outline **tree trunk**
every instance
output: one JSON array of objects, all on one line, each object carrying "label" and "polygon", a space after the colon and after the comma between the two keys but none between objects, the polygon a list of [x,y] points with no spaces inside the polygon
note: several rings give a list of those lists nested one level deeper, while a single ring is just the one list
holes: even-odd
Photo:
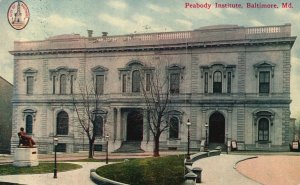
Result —
[{"label": "tree trunk", "polygon": [[94,140],[89,140],[89,154],[88,158],[92,159],[93,158],[94,144]]},{"label": "tree trunk", "polygon": [[155,136],[154,139],[154,147],[153,156],[155,157],[159,157],[160,156],[159,151],[159,139],[160,141],[159,136]]}]

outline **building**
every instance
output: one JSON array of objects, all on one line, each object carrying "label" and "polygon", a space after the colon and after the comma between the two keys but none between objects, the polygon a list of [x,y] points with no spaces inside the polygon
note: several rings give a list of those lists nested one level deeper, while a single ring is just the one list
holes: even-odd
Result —
[{"label": "building", "polygon": [[[151,134],[145,120],[146,116],[144,104],[144,98],[141,92],[141,79],[146,86],[151,74],[147,77],[146,71],[163,71],[166,78],[170,78],[170,90],[172,94],[175,114],[170,119],[175,129],[166,131],[161,137],[160,145],[162,149],[184,149],[187,145],[187,119],[191,121],[191,149],[200,149],[201,142],[207,138],[209,143],[225,143],[236,140],[239,150],[288,150],[289,144],[292,140],[292,128],[290,124],[290,85],[291,49],[297,37],[291,36],[291,24],[257,27],[245,27],[234,25],[224,25],[205,27],[191,31],[152,33],[109,36],[104,32],[103,36],[93,37],[90,31],[88,38],[77,34],[54,36],[42,41],[23,41],[14,43],[14,50],[10,52],[14,57],[14,80],[12,133],[11,146],[13,150],[19,140],[15,134],[22,125],[38,142],[40,152],[51,152],[53,148],[53,136],[58,134],[61,151],[72,152],[84,150],[87,141],[78,125],[78,121],[71,98],[79,93],[80,85],[94,82],[101,101],[101,111],[108,113],[99,118],[99,128],[103,135],[110,134],[110,150],[117,150],[124,141],[140,141],[141,148],[147,151],[152,151],[153,145]],[[96,146],[101,149],[105,138],[101,137],[96,140]],[[139,70],[145,71],[145,76],[140,77]]]},{"label": "building", "polygon": [[10,151],[10,141],[12,128],[11,123],[12,125],[12,105],[11,101],[13,93],[13,85],[6,80],[4,78],[0,77],[0,132],[1,130],[0,139],[0,153],[9,153]]}]

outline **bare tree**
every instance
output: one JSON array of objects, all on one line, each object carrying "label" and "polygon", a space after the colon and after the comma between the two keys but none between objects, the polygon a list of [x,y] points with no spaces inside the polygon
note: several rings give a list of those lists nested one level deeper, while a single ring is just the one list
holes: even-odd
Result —
[{"label": "bare tree", "polygon": [[89,144],[89,152],[88,157],[93,159],[94,143],[97,137],[103,138],[104,116],[108,113],[103,111],[100,108],[100,100],[99,98],[101,93],[95,88],[95,83],[90,84],[92,85],[88,85],[86,84],[84,85],[79,87],[80,91],[80,93],[76,95],[73,95],[73,105],[75,109],[77,116],[79,124],[79,128],[80,126],[86,134]]},{"label": "bare tree", "polygon": [[147,73],[144,69],[142,72],[143,76],[147,80],[141,80],[142,85],[141,85],[147,112],[147,118],[148,126],[153,136],[154,141],[154,145],[153,156],[156,157],[160,156],[159,152],[160,150],[160,137],[162,133],[170,128],[171,126],[168,120],[169,116],[168,114],[171,109],[171,105],[170,94],[171,93],[170,88],[169,77],[162,72],[162,68],[161,67],[154,70],[150,70],[152,71]]}]

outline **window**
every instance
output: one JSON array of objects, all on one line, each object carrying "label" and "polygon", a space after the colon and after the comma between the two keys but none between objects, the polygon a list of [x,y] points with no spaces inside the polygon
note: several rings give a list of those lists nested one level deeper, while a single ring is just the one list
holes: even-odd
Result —
[{"label": "window", "polygon": [[146,74],[146,91],[150,91],[151,85],[151,78],[150,74]]},{"label": "window", "polygon": [[178,118],[174,117],[173,116],[170,120],[169,133],[169,138],[172,139],[178,139],[179,135],[179,123]]},{"label": "window", "polygon": [[58,113],[57,118],[57,128],[56,126],[57,135],[68,135],[69,119],[68,114],[64,111],[60,111],[62,112]]},{"label": "window", "polygon": [[65,73],[64,75],[63,73],[60,77],[60,94],[66,94],[66,85],[67,81]]},{"label": "window", "polygon": [[104,75],[96,75],[96,94],[101,95],[104,93]]},{"label": "window", "polygon": [[258,126],[258,141],[269,141],[269,120],[265,118],[261,118],[259,121]]},{"label": "window", "polygon": [[204,84],[205,82],[204,87],[204,92],[207,93],[208,93],[208,72],[205,72],[204,77]]},{"label": "window", "polygon": [[231,77],[231,72],[226,73],[228,74],[227,77],[227,93],[231,93],[231,81],[232,75]]},{"label": "window", "polygon": [[32,76],[27,76],[27,90],[26,91],[27,95],[32,95],[33,93],[33,87],[34,77]]},{"label": "window", "polygon": [[55,84],[56,82],[56,76],[53,76],[52,81],[53,79],[53,94],[55,94],[56,88]]},{"label": "window", "polygon": [[56,93],[64,95],[68,93],[73,94],[74,81],[76,80],[77,72],[79,70],[75,69],[66,67],[57,67],[59,68],[49,70],[50,74],[50,78],[52,81],[52,94],[56,94]]},{"label": "window", "polygon": [[180,73],[171,73],[170,76],[170,93],[173,94],[177,94],[179,93],[180,77]]},{"label": "window", "polygon": [[213,93],[222,93],[222,73],[220,71],[216,71],[213,76]]},{"label": "window", "polygon": [[75,76],[71,75],[70,80],[70,93],[73,94],[73,85],[74,77]]},{"label": "window", "polygon": [[126,92],[126,82],[127,84],[126,80],[127,76],[125,73],[122,77],[122,91],[123,93]]},{"label": "window", "polygon": [[270,91],[270,72],[268,71],[262,71],[260,72],[259,73],[259,93],[269,93]]},{"label": "window", "polygon": [[132,92],[140,92],[140,81],[141,83],[140,79],[141,80],[140,76],[140,72],[137,70],[135,71],[133,71],[132,76]]},{"label": "window", "polygon": [[26,125],[25,129],[27,134],[32,134],[32,131],[33,119],[32,115],[27,115],[26,118]]},{"label": "window", "polygon": [[94,129],[93,127],[94,131],[93,133],[96,134],[94,135],[99,137],[103,136],[103,117],[98,115],[97,114],[95,118]]}]

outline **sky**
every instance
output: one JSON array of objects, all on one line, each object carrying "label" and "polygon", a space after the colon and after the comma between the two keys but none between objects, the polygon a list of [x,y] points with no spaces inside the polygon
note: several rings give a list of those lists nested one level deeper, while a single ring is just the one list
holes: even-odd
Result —
[{"label": "sky", "polygon": [[[28,24],[23,30],[16,30],[11,27],[7,19],[7,13],[9,6],[16,0],[0,0],[0,75],[13,84],[13,56],[7,52],[13,50],[13,42],[21,40],[25,41],[34,40],[42,40],[55,35],[76,33],[87,37],[87,29],[94,30],[94,36],[100,36],[102,32],[107,32],[111,35],[119,35],[137,33],[171,31],[180,31],[193,30],[205,26],[224,24],[233,24],[248,27],[255,26],[282,25],[286,23],[292,23],[292,36],[296,36],[300,35],[300,0],[291,0],[287,1],[292,3],[293,8],[283,9],[280,4],[286,1],[282,0],[236,0],[185,0],[23,0],[28,6],[30,13],[30,19]],[[300,120],[300,58],[300,41],[296,40],[292,50],[291,62],[292,66],[291,73],[291,117]],[[207,9],[203,8],[185,8],[185,3],[194,3],[203,4],[204,3],[241,3],[245,8],[237,9],[229,8],[226,9],[214,8]],[[273,9],[250,9],[246,8],[246,3],[260,3],[277,4],[281,8]]]}]

